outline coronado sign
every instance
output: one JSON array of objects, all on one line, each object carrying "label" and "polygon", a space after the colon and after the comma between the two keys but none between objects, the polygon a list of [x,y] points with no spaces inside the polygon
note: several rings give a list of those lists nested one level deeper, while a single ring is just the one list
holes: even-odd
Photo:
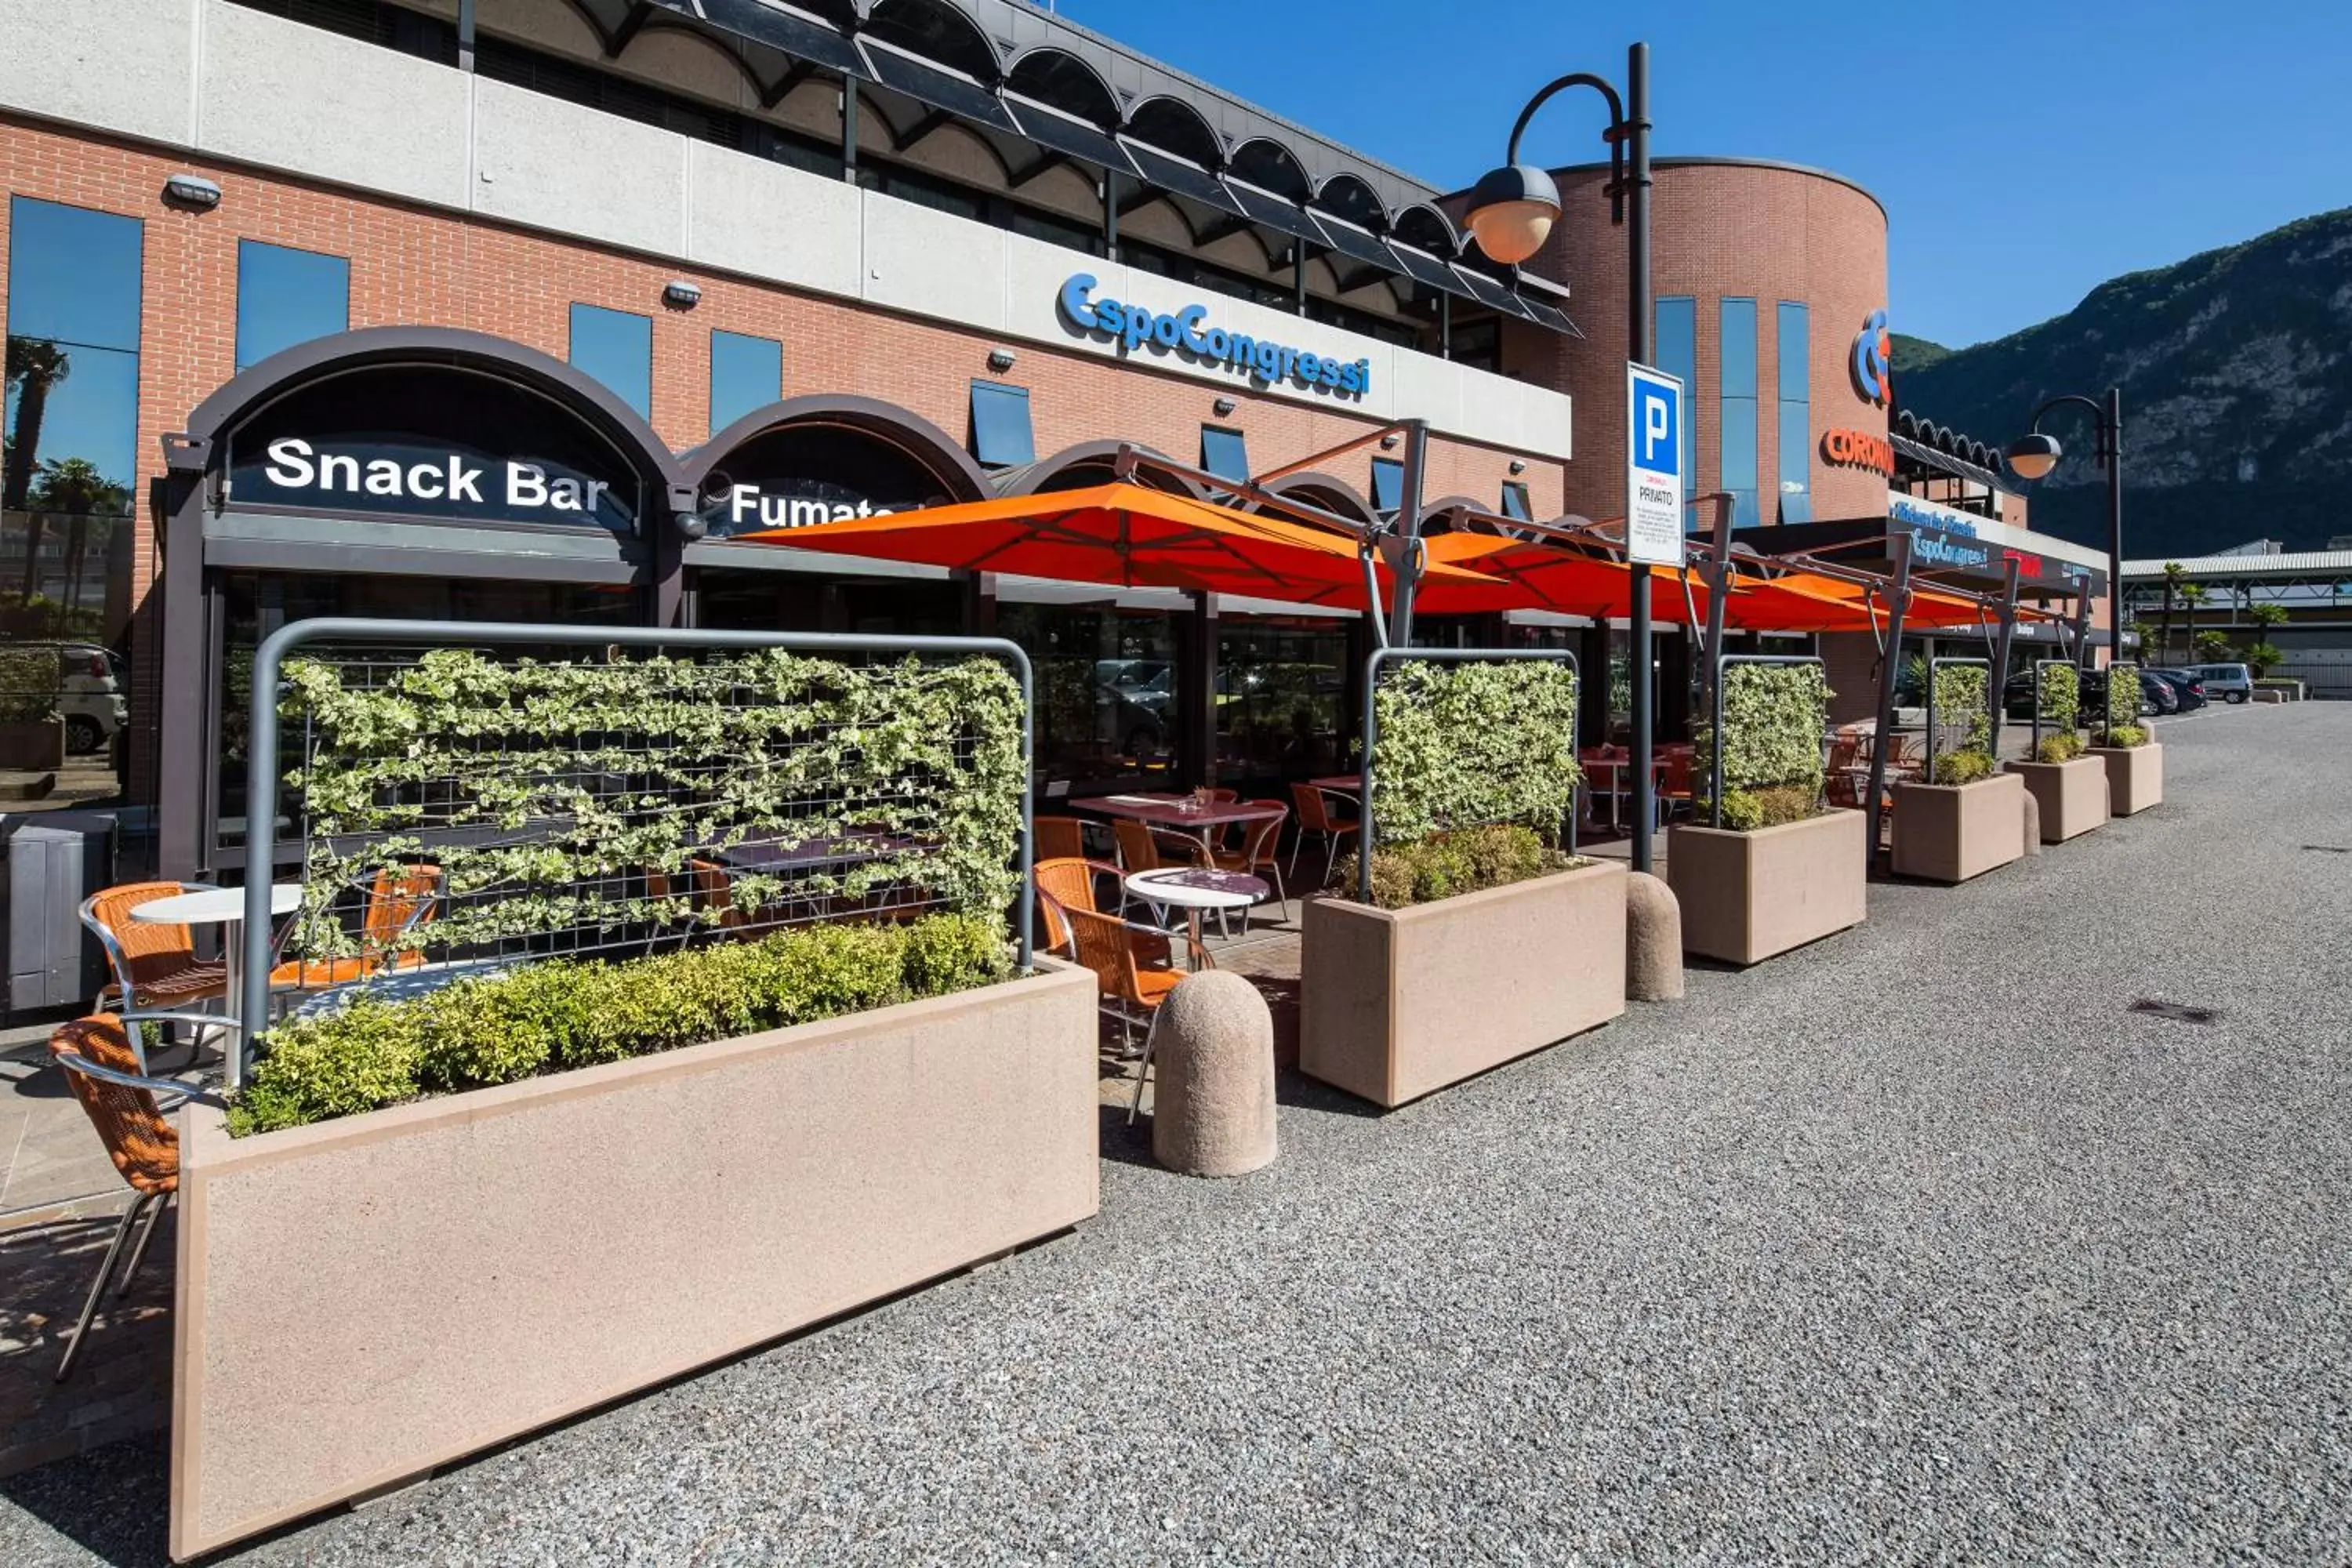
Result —
[{"label": "coronado sign", "polygon": [[1193,302],[1164,315],[1148,307],[1093,295],[1098,280],[1092,275],[1076,274],[1066,280],[1059,293],[1060,312],[1075,327],[1119,342],[1129,355],[1148,346],[1160,353],[1177,352],[1202,363],[1222,363],[1246,370],[1255,380],[1270,384],[1294,381],[1307,386],[1344,396],[1360,397],[1370,390],[1371,367],[1370,359],[1345,361],[1207,324],[1207,307]]}]

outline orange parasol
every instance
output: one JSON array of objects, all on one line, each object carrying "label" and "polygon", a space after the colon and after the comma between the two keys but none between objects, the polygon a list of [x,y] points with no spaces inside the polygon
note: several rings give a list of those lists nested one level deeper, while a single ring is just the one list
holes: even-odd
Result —
[{"label": "orange parasol", "polygon": [[[1123,587],[1167,587],[1244,595],[1330,607],[1365,609],[1365,579],[1356,541],[1333,531],[1123,482],[742,534],[734,541]],[[1431,561],[1423,582],[1467,588],[1490,582],[1476,572]],[[1376,566],[1383,605],[1393,595],[1393,575],[1383,562]]]},{"label": "orange parasol", "polygon": [[[1473,614],[1496,610],[1532,609],[1580,616],[1624,618],[1633,613],[1631,569],[1620,562],[1575,552],[1545,541],[1524,541],[1484,533],[1451,532],[1428,536],[1425,541],[1432,569],[1415,596],[1416,610],[1428,615]],[[1708,589],[1700,574],[1659,566],[1652,572],[1652,610],[1656,621],[1680,625],[1688,620],[1692,605],[1702,618],[1707,611]],[[1473,568],[1484,579],[1460,583],[1438,581],[1433,569],[1439,564]]]}]

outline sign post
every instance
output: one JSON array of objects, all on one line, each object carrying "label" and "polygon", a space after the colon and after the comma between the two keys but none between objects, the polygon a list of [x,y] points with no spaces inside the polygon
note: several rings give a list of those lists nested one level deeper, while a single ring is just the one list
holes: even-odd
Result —
[{"label": "sign post", "polygon": [[1628,359],[1628,460],[1626,539],[1632,603],[1630,666],[1633,691],[1633,837],[1631,859],[1634,871],[1650,871],[1656,810],[1651,698],[1653,647],[1650,567],[1654,564],[1680,567],[1684,561],[1681,380]]}]

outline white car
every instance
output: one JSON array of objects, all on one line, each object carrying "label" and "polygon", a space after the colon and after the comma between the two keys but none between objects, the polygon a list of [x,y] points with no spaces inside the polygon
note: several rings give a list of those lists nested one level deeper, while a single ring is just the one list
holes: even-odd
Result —
[{"label": "white car", "polygon": [[16,645],[55,649],[59,662],[58,710],[66,723],[68,751],[79,753],[102,751],[127,721],[127,675],[121,656],[101,645],[83,640]]},{"label": "white car", "polygon": [[2219,699],[2233,704],[2242,704],[2250,701],[2253,688],[2250,668],[2242,663],[2214,663],[2190,666],[2188,671],[2203,682],[2209,700]]}]

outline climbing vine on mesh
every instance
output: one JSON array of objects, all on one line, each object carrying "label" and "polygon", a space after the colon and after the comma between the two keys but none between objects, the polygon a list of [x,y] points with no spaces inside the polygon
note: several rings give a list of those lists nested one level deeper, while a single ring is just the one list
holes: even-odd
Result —
[{"label": "climbing vine on mesh", "polygon": [[1558,843],[1580,780],[1573,742],[1578,686],[1575,669],[1563,661],[1535,659],[1455,663],[1407,659],[1383,668],[1373,700],[1379,734],[1373,756],[1375,830],[1382,844],[1412,843],[1439,831],[1515,823],[1534,830],[1546,844]]},{"label": "climbing vine on mesh", "polygon": [[305,901],[289,949],[304,957],[352,956],[362,942],[334,913],[338,899],[383,871],[426,862],[440,868],[444,893],[435,920],[400,934],[400,948],[457,948],[553,933],[684,926],[710,914],[697,903],[693,865],[748,841],[830,845],[833,854],[784,868],[734,871],[726,890],[734,910],[835,907],[886,894],[932,907],[1001,915],[1017,897],[1026,724],[1016,679],[992,658],[854,664],[768,649],[700,658],[612,657],[583,661],[496,660],[471,650],[443,648],[394,667],[316,656],[287,662],[281,731],[303,752],[289,778],[305,846]]}]

